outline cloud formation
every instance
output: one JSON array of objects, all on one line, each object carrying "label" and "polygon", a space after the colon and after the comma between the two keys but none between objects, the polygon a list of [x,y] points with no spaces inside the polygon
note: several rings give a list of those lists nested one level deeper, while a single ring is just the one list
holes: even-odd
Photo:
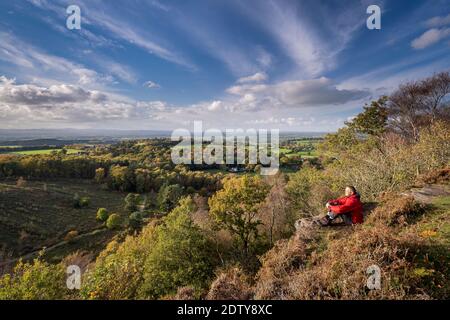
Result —
[{"label": "cloud formation", "polygon": [[157,83],[149,80],[149,81],[146,82],[142,85],[150,89],[158,89],[162,87]]},{"label": "cloud formation", "polygon": [[429,30],[424,33],[419,37],[415,39],[411,42],[411,46],[415,49],[423,49],[432,45],[450,36],[450,28],[444,28],[440,29],[434,28]]},{"label": "cloud formation", "polygon": [[321,78],[309,80],[298,80],[284,81],[274,84],[246,84],[233,86],[227,89],[228,93],[246,98],[257,96],[260,98],[269,98],[278,100],[279,104],[291,107],[302,107],[343,104],[350,101],[360,99],[368,96],[369,92],[362,90],[353,90],[339,89],[329,78],[321,77]]},{"label": "cloud formation", "polygon": [[440,16],[434,17],[428,20],[427,19],[426,25],[430,27],[439,27],[444,26],[450,24],[450,14],[446,15],[448,16]]},{"label": "cloud formation", "polygon": [[267,80],[267,74],[263,72],[258,72],[252,75],[240,78],[237,81],[237,83],[244,83],[261,82]]}]

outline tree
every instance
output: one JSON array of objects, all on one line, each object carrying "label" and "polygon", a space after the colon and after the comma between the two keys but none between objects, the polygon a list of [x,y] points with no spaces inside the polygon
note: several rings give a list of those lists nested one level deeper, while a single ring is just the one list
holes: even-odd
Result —
[{"label": "tree", "polygon": [[108,229],[116,229],[120,227],[122,223],[122,220],[121,216],[115,213],[112,213],[108,218],[106,222],[106,225]]},{"label": "tree", "polygon": [[232,178],[225,181],[222,189],[209,199],[210,213],[217,223],[228,230],[237,237],[244,253],[247,255],[252,240],[256,240],[258,236],[257,227],[261,222],[257,214],[262,203],[267,195],[270,187],[262,181],[259,177],[249,177],[248,175],[238,178]]},{"label": "tree", "polygon": [[139,229],[142,225],[143,221],[143,217],[141,212],[135,212],[129,215],[129,226],[133,229]]},{"label": "tree", "polygon": [[129,212],[133,212],[137,211],[139,202],[139,196],[140,195],[131,193],[127,195],[125,199],[125,210],[127,210]]},{"label": "tree", "polygon": [[211,246],[197,225],[195,225],[190,216],[194,206],[191,198],[183,198],[178,206],[163,219],[163,224],[157,227],[156,234],[156,242],[145,262],[143,275],[144,281],[140,294],[142,298],[156,299],[168,294],[175,293],[178,287],[191,286],[197,289],[203,289],[207,286],[208,280],[212,277],[214,263],[212,257]]},{"label": "tree", "polygon": [[357,115],[354,119],[349,122],[344,123],[349,127],[354,130],[358,133],[362,134],[378,136],[386,131],[387,122],[388,118],[388,114],[386,106],[387,101],[388,97],[384,96],[379,99],[371,102],[371,104],[364,107],[364,111]]},{"label": "tree", "polygon": [[95,178],[94,178],[96,182],[100,184],[104,182],[106,174],[104,168],[97,168],[95,172]]},{"label": "tree", "polygon": [[350,121],[345,122],[346,126],[341,128],[335,133],[327,134],[323,142],[319,145],[319,149],[322,154],[335,158],[340,159],[342,155],[345,155],[365,144],[376,147],[380,136],[385,133],[388,127],[388,122],[387,97],[383,96],[377,100],[372,101],[371,104],[363,107],[363,112],[360,113]]},{"label": "tree", "polygon": [[0,277],[0,300],[57,300],[69,298],[69,291],[66,286],[66,273],[63,264],[49,264],[41,260],[42,254],[31,262],[27,263],[19,261],[10,274],[6,274]]},{"label": "tree", "polygon": [[446,98],[450,93],[450,72],[442,72],[423,80],[410,82],[400,86],[389,98],[387,108],[389,119],[389,126],[395,131],[401,134],[406,138],[414,142],[418,141],[420,129],[425,126],[429,125],[438,119],[445,120],[450,120],[450,106]]},{"label": "tree", "polygon": [[158,193],[157,200],[158,205],[161,211],[167,212],[175,208],[178,203],[178,202],[181,197],[183,192],[183,188],[180,185],[176,184],[172,185],[166,184],[161,187],[161,188]]},{"label": "tree", "polygon": [[104,222],[108,219],[109,215],[107,209],[105,208],[99,208],[96,215],[96,219],[99,221]]}]

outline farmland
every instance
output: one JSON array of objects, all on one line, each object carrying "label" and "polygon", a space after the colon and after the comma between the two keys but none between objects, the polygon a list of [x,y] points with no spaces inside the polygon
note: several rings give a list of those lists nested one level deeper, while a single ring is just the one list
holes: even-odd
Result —
[{"label": "farmland", "polygon": [[[59,152],[63,150],[64,149],[40,149],[36,150],[29,150],[19,151],[15,151],[9,152],[13,154],[26,155],[40,155],[51,154],[55,152]],[[66,149],[68,155],[69,154],[76,154],[80,152],[80,150],[74,149]]]}]

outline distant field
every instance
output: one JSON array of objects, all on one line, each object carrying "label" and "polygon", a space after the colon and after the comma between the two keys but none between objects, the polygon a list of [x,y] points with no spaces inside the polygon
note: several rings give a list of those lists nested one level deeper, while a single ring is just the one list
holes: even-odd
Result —
[{"label": "distant field", "polygon": [[[13,154],[28,155],[37,155],[41,154],[42,155],[51,154],[56,151],[56,152],[61,150],[63,149],[44,149],[40,150],[32,150],[22,151],[18,151],[8,152]],[[67,154],[75,154],[79,152],[80,152],[80,150],[74,149],[67,149]]]},{"label": "distant field", "polygon": [[[125,194],[120,192],[102,190],[101,186],[85,180],[71,180],[27,181],[26,187],[16,187],[16,181],[0,181],[0,238],[1,250],[15,257],[23,256],[28,253],[40,250],[44,247],[50,248],[56,244],[60,244],[69,231],[76,230],[80,235],[87,234],[87,236],[73,243],[64,243],[55,250],[49,250],[44,257],[50,260],[57,260],[74,251],[80,249],[98,252],[115,235],[115,231],[107,230],[89,235],[92,231],[102,228],[102,224],[96,221],[96,210],[101,207],[107,208],[111,212],[117,212],[124,217],[128,215],[123,210]],[[73,197],[76,192],[81,196],[90,198],[90,203],[87,208],[77,209],[73,207]]]}]

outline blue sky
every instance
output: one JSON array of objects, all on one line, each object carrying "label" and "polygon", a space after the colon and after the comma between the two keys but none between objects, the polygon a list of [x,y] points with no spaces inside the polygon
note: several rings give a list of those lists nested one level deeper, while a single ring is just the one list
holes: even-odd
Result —
[{"label": "blue sky", "polygon": [[[202,120],[205,127],[223,128],[276,128],[295,131],[333,131],[359,112],[365,103],[383,94],[388,94],[402,82],[419,79],[450,68],[450,0],[415,1],[411,0],[357,1],[245,0],[195,0],[174,1],[150,0],[108,1],[22,0],[0,2],[0,128],[98,128],[121,129],[172,129],[191,126],[193,121]],[[368,30],[366,26],[366,8],[372,4],[381,6],[381,30]],[[77,4],[81,9],[81,30],[66,29],[66,7]]]}]

